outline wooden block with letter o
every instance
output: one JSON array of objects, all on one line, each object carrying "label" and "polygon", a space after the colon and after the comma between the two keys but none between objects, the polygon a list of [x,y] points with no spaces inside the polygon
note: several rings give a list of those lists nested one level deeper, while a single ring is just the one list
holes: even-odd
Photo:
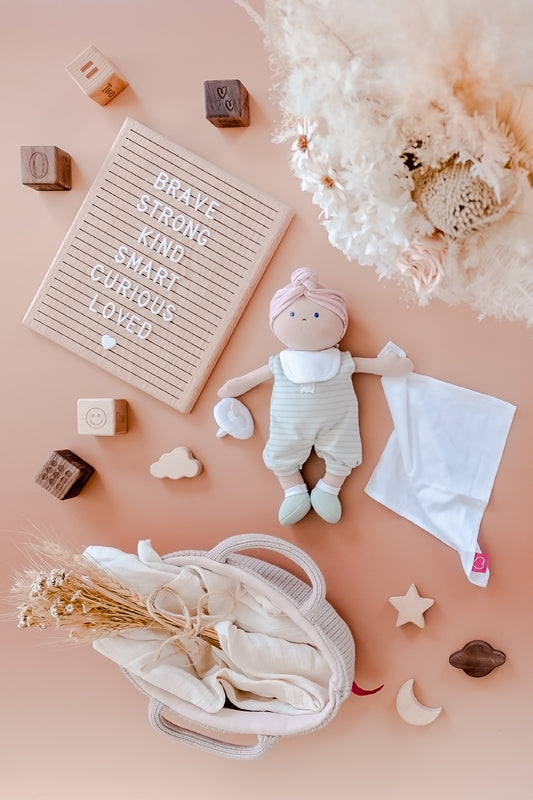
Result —
[{"label": "wooden block with letter o", "polygon": [[68,153],[55,146],[21,146],[21,176],[23,184],[37,190],[71,190],[71,158]]},{"label": "wooden block with letter o", "polygon": [[92,466],[69,449],[53,451],[47,462],[43,466],[35,478],[35,482],[60,500],[68,499],[77,496],[95,471]]},{"label": "wooden block with letter o", "polygon": [[216,127],[245,127],[250,124],[249,97],[247,90],[238,78],[230,80],[212,80],[204,81],[205,107],[206,118]]}]

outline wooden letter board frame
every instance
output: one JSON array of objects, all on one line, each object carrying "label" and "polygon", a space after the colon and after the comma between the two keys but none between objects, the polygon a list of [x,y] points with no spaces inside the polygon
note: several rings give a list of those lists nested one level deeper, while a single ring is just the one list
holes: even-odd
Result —
[{"label": "wooden letter board frame", "polygon": [[293,216],[293,210],[131,118],[126,119],[117,137],[23,320],[30,328],[182,412],[189,413]]}]

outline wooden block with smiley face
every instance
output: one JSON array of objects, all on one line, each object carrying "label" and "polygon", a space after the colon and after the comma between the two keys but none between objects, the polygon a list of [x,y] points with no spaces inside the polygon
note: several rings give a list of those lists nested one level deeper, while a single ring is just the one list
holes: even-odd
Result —
[{"label": "wooden block with smiley face", "polygon": [[128,405],[126,399],[98,398],[80,398],[77,402],[78,433],[84,435],[109,436],[126,433],[128,429]]}]

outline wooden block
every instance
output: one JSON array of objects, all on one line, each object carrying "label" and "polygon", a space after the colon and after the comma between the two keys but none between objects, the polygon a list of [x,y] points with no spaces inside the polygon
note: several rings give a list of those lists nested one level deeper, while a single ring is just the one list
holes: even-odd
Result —
[{"label": "wooden block", "polygon": [[35,482],[60,500],[68,499],[77,496],[94,472],[94,468],[70,450],[55,450],[35,478]]},{"label": "wooden block", "polygon": [[249,101],[248,91],[238,79],[232,80],[212,80],[204,81],[205,107],[206,118],[216,127],[245,127],[250,124]]},{"label": "wooden block", "polygon": [[65,68],[67,72],[84,92],[92,99],[100,105],[106,105],[128,86],[128,83],[111,62],[94,46],[90,46],[85,50]]},{"label": "wooden block", "polygon": [[126,433],[128,429],[128,407],[126,399],[98,398],[80,398],[77,402],[78,433],[102,436],[111,436]]},{"label": "wooden block", "polygon": [[39,191],[71,190],[71,158],[68,153],[55,146],[21,146],[21,176],[23,184]]}]

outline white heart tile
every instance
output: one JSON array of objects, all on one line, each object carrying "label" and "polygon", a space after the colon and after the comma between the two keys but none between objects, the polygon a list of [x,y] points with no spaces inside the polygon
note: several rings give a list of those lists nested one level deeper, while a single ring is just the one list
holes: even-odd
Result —
[{"label": "white heart tile", "polygon": [[107,350],[113,348],[116,344],[117,343],[115,338],[107,334],[104,334],[101,338],[101,343],[103,348]]}]

